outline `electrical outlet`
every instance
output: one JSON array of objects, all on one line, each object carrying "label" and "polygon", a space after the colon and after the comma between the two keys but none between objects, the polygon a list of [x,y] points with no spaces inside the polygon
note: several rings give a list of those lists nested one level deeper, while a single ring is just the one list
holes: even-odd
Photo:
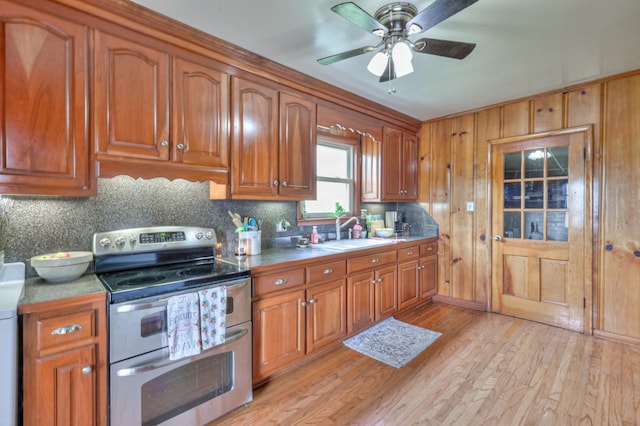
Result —
[{"label": "electrical outlet", "polygon": [[474,202],[472,201],[468,201],[467,204],[467,212],[473,212],[474,210]]}]

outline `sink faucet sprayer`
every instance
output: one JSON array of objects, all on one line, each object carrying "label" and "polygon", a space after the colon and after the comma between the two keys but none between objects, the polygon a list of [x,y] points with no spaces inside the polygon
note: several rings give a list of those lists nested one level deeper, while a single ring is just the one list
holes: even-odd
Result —
[{"label": "sink faucet sprayer", "polygon": [[352,220],[355,220],[356,224],[359,224],[359,219],[355,216],[351,216],[346,222],[341,225],[340,226],[340,221],[341,217],[336,218],[336,239],[339,240],[341,239],[340,232],[340,228],[344,227],[349,224]]}]

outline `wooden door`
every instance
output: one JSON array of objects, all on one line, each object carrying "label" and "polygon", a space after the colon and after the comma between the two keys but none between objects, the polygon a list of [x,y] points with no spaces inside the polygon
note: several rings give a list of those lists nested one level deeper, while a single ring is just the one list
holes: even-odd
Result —
[{"label": "wooden door", "polygon": [[419,280],[419,262],[418,259],[402,263],[398,265],[398,307],[399,311],[406,309],[418,303],[420,299]]},{"label": "wooden door", "polygon": [[493,290],[492,299],[494,311],[579,331],[584,331],[585,277],[586,239],[590,238],[587,197],[587,182],[585,176],[585,159],[590,133],[582,131],[536,138],[518,142],[495,143],[492,147],[492,226],[495,237],[493,243]]},{"label": "wooden door", "polygon": [[384,128],[383,143],[382,168],[382,197],[383,201],[402,201],[403,181],[403,158],[402,151],[403,147],[402,142],[403,135],[402,130],[386,127]]},{"label": "wooden door", "polygon": [[596,325],[598,334],[640,345],[640,222],[638,218],[640,211],[640,194],[638,190],[640,178],[640,96],[640,74],[606,83],[604,116],[603,147],[602,161],[603,176],[600,225],[601,237],[599,242],[600,258],[598,305],[598,321]]},{"label": "wooden door", "polygon": [[306,339],[307,343],[306,352],[309,353],[317,349],[342,339],[347,333],[346,308],[346,281],[344,278],[335,281],[313,287],[307,290],[307,328]]},{"label": "wooden door", "polygon": [[375,280],[375,322],[394,315],[398,312],[398,302],[397,279],[396,265],[392,265],[376,270],[374,278]]},{"label": "wooden door", "polygon": [[0,92],[0,194],[27,194],[84,196],[95,195],[95,187],[91,188],[89,160],[88,121],[86,117],[88,90],[87,28],[8,2],[0,1]]},{"label": "wooden door", "polygon": [[305,342],[304,338],[305,328],[305,294],[304,290],[300,290],[254,302],[253,307],[254,345],[253,355],[254,365],[253,371],[254,383],[297,361],[305,355]]},{"label": "wooden door", "polygon": [[316,195],[316,104],[310,100],[288,92],[280,92],[280,128],[279,161],[279,195],[294,199],[314,199]]},{"label": "wooden door", "polygon": [[348,285],[347,294],[347,312],[348,334],[352,334],[362,330],[373,324],[376,320],[374,300],[375,294],[373,285],[375,277],[373,270],[348,277],[347,281]]},{"label": "wooden door", "polygon": [[[59,426],[76,425],[97,425],[97,395],[96,360],[95,345],[91,345],[36,359],[35,365],[35,374],[36,386],[39,391],[35,393],[34,411],[25,416],[25,423],[31,425],[55,425]],[[88,370],[82,371],[87,366]]]},{"label": "wooden door", "polygon": [[232,82],[232,120],[233,126],[232,141],[231,194],[233,198],[246,198],[251,199],[276,198],[278,191],[278,92],[276,88],[263,84],[233,77]]},{"label": "wooden door", "polygon": [[229,163],[228,119],[229,109],[229,79],[228,75],[211,67],[205,66],[180,58],[175,58],[173,64],[172,141],[172,157],[175,161],[192,164],[226,168]]},{"label": "wooden door", "polygon": [[382,142],[370,136],[366,135],[361,138],[361,169],[362,167],[361,200],[365,202],[380,201],[381,197],[381,187],[380,182],[382,178],[381,170],[382,150]]},{"label": "wooden door", "polygon": [[95,135],[98,153],[124,157],[145,159],[168,160],[170,155],[169,138],[169,57],[168,53],[100,31],[95,31],[95,68],[94,107]]}]

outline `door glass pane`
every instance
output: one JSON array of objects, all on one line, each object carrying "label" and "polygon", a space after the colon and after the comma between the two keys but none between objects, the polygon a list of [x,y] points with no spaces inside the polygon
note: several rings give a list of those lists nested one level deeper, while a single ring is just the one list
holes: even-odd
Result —
[{"label": "door glass pane", "polygon": [[568,225],[567,218],[568,220],[567,212],[550,212],[547,216],[547,240],[552,241],[561,241],[568,242]]},{"label": "door glass pane", "polygon": [[564,147],[550,148],[548,151],[548,176],[552,177],[561,176],[568,176],[569,172],[568,150],[568,146],[562,146]]},{"label": "door glass pane", "polygon": [[508,238],[521,238],[521,216],[519,212],[504,212],[504,229],[502,235]]},{"label": "door glass pane", "polygon": [[544,238],[543,234],[544,224],[544,213],[540,212],[526,212],[525,215],[525,238],[535,240],[543,240]]},{"label": "door glass pane", "polygon": [[553,209],[567,209],[567,190],[568,180],[564,179],[562,180],[548,180],[548,208]]},{"label": "door glass pane", "polygon": [[521,208],[521,182],[517,182],[513,183],[504,183],[504,208]]},{"label": "door glass pane", "polygon": [[524,152],[525,158],[525,178],[531,178],[544,177],[545,149],[537,149],[539,150],[526,151]]},{"label": "door glass pane", "polygon": [[518,179],[522,177],[521,170],[521,152],[516,152],[514,153],[508,153],[503,155],[504,163],[504,180],[513,179]]},{"label": "door glass pane", "polygon": [[525,182],[525,208],[543,208],[544,181],[535,181]]}]

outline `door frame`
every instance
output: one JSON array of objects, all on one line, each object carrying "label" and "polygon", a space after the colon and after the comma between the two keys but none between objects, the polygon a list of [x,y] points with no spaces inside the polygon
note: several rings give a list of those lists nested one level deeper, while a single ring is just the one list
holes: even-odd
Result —
[{"label": "door frame", "polygon": [[[584,133],[585,139],[585,194],[584,217],[584,253],[585,257],[584,266],[584,297],[585,301],[584,312],[584,333],[592,335],[594,320],[594,294],[598,293],[594,290],[593,251],[593,244],[597,229],[594,229],[593,214],[593,129],[593,125],[580,126],[517,136],[487,140],[489,145],[488,154],[488,173],[487,186],[489,229],[489,237],[492,241],[496,231],[492,229],[493,223],[493,195],[492,191],[493,179],[493,152],[491,148],[495,145],[531,141],[547,137],[568,135],[580,133]],[[492,298],[494,273],[492,269],[490,280],[491,286],[488,292],[488,311],[493,313]],[[489,249],[491,259],[493,255],[493,243]]]}]

